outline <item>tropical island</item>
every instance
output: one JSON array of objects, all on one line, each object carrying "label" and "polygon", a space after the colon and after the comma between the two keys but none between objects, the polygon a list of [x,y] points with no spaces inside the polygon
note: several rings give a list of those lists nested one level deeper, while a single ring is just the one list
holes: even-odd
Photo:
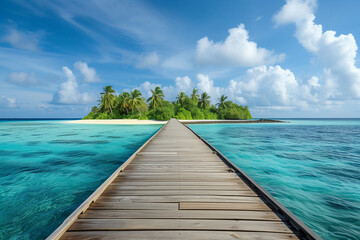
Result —
[{"label": "tropical island", "polygon": [[242,106],[228,100],[228,97],[224,95],[220,96],[216,105],[211,104],[209,95],[205,92],[199,94],[195,87],[189,97],[183,92],[178,93],[176,100],[172,102],[165,100],[165,96],[161,88],[157,87],[151,91],[152,94],[147,100],[138,89],[128,92],[125,91],[117,95],[115,90],[110,86],[104,86],[98,106],[93,106],[90,113],[82,119],[134,119],[145,120],[149,119],[158,120],[168,120],[171,118],[176,118],[180,120],[215,119],[229,119],[233,120],[244,119],[253,119],[247,106]]}]

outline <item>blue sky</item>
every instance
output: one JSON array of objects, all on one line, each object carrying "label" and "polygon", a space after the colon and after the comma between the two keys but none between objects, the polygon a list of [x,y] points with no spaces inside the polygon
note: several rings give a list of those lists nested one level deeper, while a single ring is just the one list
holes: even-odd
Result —
[{"label": "blue sky", "polygon": [[96,103],[103,85],[112,85],[117,92],[139,88],[146,98],[150,89],[159,86],[163,88],[167,99],[172,100],[180,90],[188,93],[195,87],[210,94],[215,104],[219,95],[224,94],[237,103],[249,106],[254,117],[360,117],[360,63],[357,53],[357,41],[360,37],[360,18],[357,12],[360,7],[360,1],[291,0],[217,1],[206,0],[190,1],[141,1],[133,0],[123,1],[101,0],[78,1],[0,1],[0,117],[83,117]]}]

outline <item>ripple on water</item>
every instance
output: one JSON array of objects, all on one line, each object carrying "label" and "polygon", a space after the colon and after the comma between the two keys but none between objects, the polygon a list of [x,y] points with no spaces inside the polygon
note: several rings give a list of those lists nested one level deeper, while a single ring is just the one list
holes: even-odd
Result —
[{"label": "ripple on water", "polygon": [[43,160],[43,164],[52,166],[56,166],[60,165],[65,166],[70,166],[74,165],[78,163],[77,161],[67,161],[60,158],[50,158],[48,159],[44,161]]},{"label": "ripple on water", "polygon": [[96,156],[97,154],[96,152],[81,150],[74,150],[72,151],[67,151],[59,153],[59,155],[61,155],[67,157],[87,157]]},{"label": "ripple on water", "polygon": [[57,135],[59,136],[75,136],[79,134],[76,133],[66,133],[62,134]]},{"label": "ripple on water", "polygon": [[120,136],[109,136],[106,138],[110,138],[117,139],[122,137]]},{"label": "ripple on water", "polygon": [[106,144],[110,143],[109,141],[105,140],[96,140],[92,141],[86,140],[54,140],[49,142],[52,144],[72,144],[76,145],[91,144]]},{"label": "ripple on water", "polygon": [[38,157],[47,155],[52,154],[52,151],[32,151],[34,152],[29,152],[21,154],[21,157],[28,158]]},{"label": "ripple on water", "polygon": [[28,141],[27,144],[29,146],[35,146],[40,144],[40,141]]}]

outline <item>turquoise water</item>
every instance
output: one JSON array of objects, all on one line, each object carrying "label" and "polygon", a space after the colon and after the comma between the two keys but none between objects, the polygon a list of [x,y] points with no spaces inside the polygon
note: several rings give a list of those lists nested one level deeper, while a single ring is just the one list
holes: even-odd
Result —
[{"label": "turquoise water", "polygon": [[141,125],[131,126],[109,125],[87,125],[69,124],[62,121],[0,121],[0,215],[0,239],[44,239],[61,224],[64,219],[80,204],[109,176],[147,140],[162,126],[156,125]]},{"label": "turquoise water", "polygon": [[356,119],[345,120],[338,119],[336,120],[292,120],[288,123],[264,124],[230,124],[190,125],[190,127],[203,137],[249,175],[318,234],[324,239],[360,239],[360,120]]}]

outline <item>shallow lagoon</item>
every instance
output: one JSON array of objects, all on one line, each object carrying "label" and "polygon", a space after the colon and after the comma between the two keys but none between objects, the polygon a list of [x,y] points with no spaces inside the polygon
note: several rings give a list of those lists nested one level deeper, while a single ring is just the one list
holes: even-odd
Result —
[{"label": "shallow lagoon", "polygon": [[162,126],[156,125],[138,125],[134,126],[128,125],[124,126],[118,125],[90,125],[68,124],[63,121],[0,121],[0,203],[0,239],[44,239],[61,224],[61,222],[99,186],[109,176]]},{"label": "shallow lagoon", "polygon": [[274,124],[228,124],[190,125],[190,127],[203,137],[265,188],[269,192],[324,239],[359,239],[360,233],[360,119],[315,119],[311,120],[292,120],[288,123]]}]

